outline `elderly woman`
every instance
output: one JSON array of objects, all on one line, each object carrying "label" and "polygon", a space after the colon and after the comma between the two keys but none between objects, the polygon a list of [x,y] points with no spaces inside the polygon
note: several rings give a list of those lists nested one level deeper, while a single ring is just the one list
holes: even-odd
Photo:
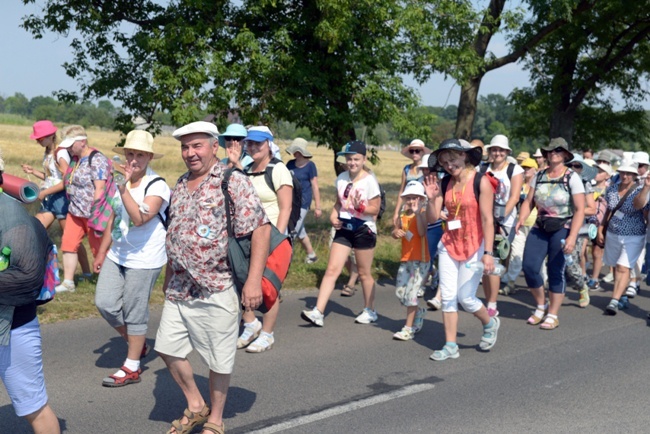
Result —
[{"label": "elderly woman", "polygon": [[319,219],[322,214],[320,196],[320,191],[318,185],[318,175],[316,165],[311,159],[313,156],[307,149],[307,140],[297,137],[285,151],[295,158],[287,163],[287,168],[296,178],[300,182],[302,197],[300,217],[296,224],[296,235],[305,249],[307,254],[305,262],[311,264],[317,262],[317,256],[314,251],[308,235],[305,229],[305,220],[310,208],[313,197],[315,207],[314,212],[314,216]]},{"label": "elderly woman", "polygon": [[369,324],[377,321],[378,316],[374,307],[375,283],[371,271],[377,237],[376,218],[380,208],[380,188],[375,177],[364,168],[366,161],[366,144],[360,141],[354,141],[345,145],[344,149],[336,155],[346,156],[347,169],[338,176],[336,182],[337,199],[330,215],[330,221],[336,230],[331,248],[326,270],[320,285],[316,306],[311,309],[303,310],[300,316],[306,321],[323,328],[325,310],[338,278],[352,249],[353,249],[364,296],[364,310],[355,318],[355,322],[362,324]]},{"label": "elderly woman", "polygon": [[490,317],[486,308],[476,295],[477,288],[482,274],[471,269],[471,265],[481,264],[486,274],[494,271],[493,250],[494,229],[493,220],[493,189],[487,177],[477,172],[475,168],[481,160],[481,148],[463,146],[457,139],[449,139],[442,142],[440,146],[429,159],[429,168],[441,167],[450,175],[439,184],[436,176],[431,174],[425,180],[425,188],[428,199],[427,216],[429,222],[439,220],[443,205],[449,211],[439,253],[440,292],[442,296],[442,308],[445,333],[445,345],[430,356],[432,360],[439,361],[460,357],[457,341],[458,313],[459,302],[465,311],[473,314],[483,324],[483,334],[478,347],[486,352],[495,345],[500,322],[498,317]]},{"label": "elderly woman", "polygon": [[[251,157],[253,162],[244,168],[250,179],[269,219],[281,233],[286,233],[292,206],[293,192],[292,194],[293,184],[291,174],[283,163],[278,163],[273,166],[272,173],[272,187],[267,184],[265,175],[267,167],[273,158],[271,147],[273,136],[265,126],[263,130],[258,126],[255,130],[251,127],[245,139],[246,148]],[[274,343],[274,329],[279,311],[279,304],[277,301],[270,310],[263,315],[263,323],[258,320],[253,311],[247,311],[243,313],[244,329],[237,343],[238,349],[245,348],[247,352],[256,353],[263,352],[271,349]]]},{"label": "elderly woman", "polygon": [[[487,166],[485,171],[492,173],[498,181],[497,190],[495,196],[494,209],[495,235],[499,233],[511,243],[513,242],[515,235],[514,227],[517,219],[517,205],[520,199],[524,171],[519,165],[508,162],[507,157],[512,153],[507,136],[502,135],[495,135],[486,147],[490,156],[491,163]],[[497,299],[500,282],[499,275],[485,275],[483,279],[483,287],[487,304],[488,314],[496,317],[499,313],[497,309]]]},{"label": "elderly woman", "polygon": [[[559,327],[558,312],[563,300],[566,287],[564,275],[565,267],[565,254],[571,254],[575,246],[579,230],[583,223],[585,201],[584,186],[579,175],[564,165],[575,157],[568,149],[568,143],[562,138],[555,138],[541,151],[549,166],[537,173],[528,196],[522,205],[516,231],[521,229],[533,208],[537,209],[538,215],[535,225],[528,235],[524,252],[523,267],[526,280],[536,302],[536,309],[526,322],[531,325],[541,324],[540,329],[551,330]],[[544,281],[539,270],[548,255],[547,268],[549,289],[550,307],[546,303],[544,291]]]},{"label": "elderly woman", "polygon": [[170,202],[170,190],[164,179],[158,176],[149,166],[150,160],[163,157],[153,152],[153,137],[147,131],[135,130],[127,135],[124,147],[114,148],[114,152],[126,155],[125,183],[118,186],[112,204],[114,211],[104,235],[93,265],[94,271],[99,273],[95,295],[95,304],[104,319],[124,338],[128,345],[127,357],[122,366],[117,372],[104,379],[102,385],[108,387],[118,387],[140,382],[140,360],[147,352],[148,348],[145,342],[149,312],[148,302],[154,285],[167,260],[165,249],[165,212]]},{"label": "elderly woman", "polygon": [[605,244],[604,255],[604,262],[614,268],[615,276],[612,299],[607,306],[605,312],[615,316],[619,309],[626,307],[627,297],[623,295],[630,281],[630,272],[640,256],[645,244],[646,225],[644,215],[650,208],[647,198],[650,187],[650,182],[644,181],[643,185],[638,185],[636,181],[638,174],[638,164],[625,159],[618,168],[620,182],[609,186],[606,191],[607,209],[603,224],[599,229],[597,241]]},{"label": "elderly woman", "polygon": [[[44,148],[44,152],[42,164],[43,171],[38,170],[27,164],[22,165],[23,171],[28,174],[32,174],[43,181],[39,195],[41,206],[35,217],[48,229],[55,220],[58,221],[62,231],[64,231],[66,219],[68,213],[69,201],[66,195],[63,180],[63,175],[67,170],[71,160],[67,149],[57,146],[56,133],[58,129],[48,120],[41,120],[33,124],[33,132],[30,136],[30,139],[36,140],[38,144]],[[85,249],[82,243],[78,250],[79,261],[83,270],[82,278],[88,279],[92,276]]]},{"label": "elderly woman", "polygon": [[96,211],[97,204],[105,194],[105,186],[111,170],[111,163],[105,156],[88,145],[87,137],[84,127],[77,125],[73,125],[66,128],[62,135],[64,139],[59,146],[68,149],[73,159],[70,167],[64,177],[66,192],[70,202],[65,228],[62,239],[61,249],[63,253],[64,281],[56,288],[56,292],[75,291],[75,285],[73,279],[78,261],[77,253],[83,238],[86,234],[94,257],[96,255],[101,243],[102,234],[90,228],[89,221]]}]

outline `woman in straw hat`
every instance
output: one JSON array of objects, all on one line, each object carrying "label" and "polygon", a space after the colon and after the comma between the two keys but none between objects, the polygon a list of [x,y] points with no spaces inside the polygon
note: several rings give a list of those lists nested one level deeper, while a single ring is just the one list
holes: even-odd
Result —
[{"label": "woman in straw hat", "polygon": [[[39,195],[41,206],[35,217],[43,224],[47,230],[56,219],[58,221],[62,231],[64,231],[69,205],[69,200],[64,189],[63,176],[70,163],[70,154],[66,148],[57,146],[56,127],[50,120],[41,120],[33,124],[33,132],[30,136],[30,139],[36,140],[38,144],[44,148],[44,154],[42,163],[43,171],[38,170],[27,164],[22,164],[23,171],[28,174],[32,174],[43,181]],[[82,270],[82,279],[89,279],[92,275],[85,248],[82,243],[78,250],[78,257]]]},{"label": "woman in straw hat", "polygon": [[296,224],[296,235],[307,252],[306,263],[311,264],[318,260],[305,229],[305,219],[310,208],[313,197],[315,206],[314,216],[319,219],[322,213],[318,183],[318,175],[316,166],[311,159],[313,156],[307,149],[307,141],[302,138],[296,138],[286,150],[286,152],[295,157],[287,163],[287,167],[300,183],[302,195],[302,201],[300,218]]},{"label": "woman in straw hat", "polygon": [[[566,264],[564,254],[571,254],[575,246],[579,230],[583,223],[585,202],[584,186],[578,174],[566,167],[565,163],[573,159],[573,154],[569,151],[567,142],[561,138],[555,138],[541,151],[549,166],[538,173],[527,197],[522,205],[516,231],[520,230],[534,206],[539,212],[535,225],[527,237],[523,260],[523,268],[527,283],[536,301],[536,309],[526,322],[531,325],[537,325],[541,323],[540,328],[544,330],[552,330],[559,326],[558,313],[561,306],[566,288],[564,273]],[[548,255],[547,268],[550,305],[546,305],[546,297],[544,293],[544,281],[539,270]]]},{"label": "woman in straw hat", "polygon": [[[499,234],[508,239],[509,245],[514,241],[515,233],[514,228],[517,216],[517,204],[519,203],[523,181],[523,168],[515,163],[509,162],[508,158],[512,152],[508,139],[505,135],[498,134],[493,137],[490,144],[486,146],[491,161],[485,171],[492,173],[498,182],[494,205],[495,236]],[[483,286],[487,303],[488,315],[493,316],[498,315],[497,304],[497,299],[500,282],[499,275],[485,275],[483,279]]]},{"label": "woman in straw hat", "polygon": [[153,151],[153,136],[144,130],[134,130],[127,135],[124,147],[116,147],[113,151],[126,156],[125,173],[125,183],[118,185],[112,204],[113,213],[103,237],[102,242],[93,264],[94,270],[99,273],[95,296],[96,307],[107,322],[124,338],[128,345],[126,360],[118,371],[103,380],[102,385],[108,387],[118,387],[140,382],[140,359],[146,355],[148,349],[145,340],[149,315],[149,297],[162,268],[167,262],[165,247],[166,230],[165,225],[165,212],[170,202],[170,189],[164,179],[158,176],[148,164],[153,160],[164,156]]}]

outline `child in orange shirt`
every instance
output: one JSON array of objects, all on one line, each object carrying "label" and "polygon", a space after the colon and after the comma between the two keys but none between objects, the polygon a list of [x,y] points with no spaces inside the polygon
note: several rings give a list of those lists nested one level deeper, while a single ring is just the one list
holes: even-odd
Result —
[{"label": "child in orange shirt", "polygon": [[419,181],[411,181],[405,187],[401,196],[404,202],[403,210],[400,216],[400,225],[393,230],[392,234],[393,238],[402,240],[402,249],[401,264],[398,270],[396,286],[396,296],[407,310],[405,326],[393,335],[393,339],[405,341],[413,339],[415,334],[422,329],[426,309],[417,307],[419,303],[417,294],[427,276],[430,260],[426,237],[427,221],[424,205],[426,201],[424,187]]}]

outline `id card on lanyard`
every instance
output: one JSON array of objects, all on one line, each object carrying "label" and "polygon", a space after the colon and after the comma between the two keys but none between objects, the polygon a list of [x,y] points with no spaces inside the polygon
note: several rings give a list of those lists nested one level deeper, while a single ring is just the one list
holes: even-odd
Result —
[{"label": "id card on lanyard", "polygon": [[[461,195],[458,202],[454,215],[454,220],[447,221],[447,230],[457,230],[462,228],[461,220],[458,220],[457,218],[459,214],[460,209],[466,186],[467,186],[467,182],[466,182],[461,192]],[[454,193],[452,189],[452,198]]]}]

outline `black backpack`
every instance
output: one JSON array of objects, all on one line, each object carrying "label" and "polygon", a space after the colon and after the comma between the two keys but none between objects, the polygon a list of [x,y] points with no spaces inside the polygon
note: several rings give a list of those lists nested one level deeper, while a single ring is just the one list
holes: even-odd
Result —
[{"label": "black backpack", "polygon": [[[296,232],[296,225],[300,217],[302,202],[302,191],[300,183],[293,173],[291,173],[293,187],[292,192],[292,206],[287,228],[290,235],[294,236]],[[252,167],[253,163],[251,163],[244,168],[247,176],[257,176],[264,175],[266,184],[275,194],[276,190],[273,183],[272,174],[274,167],[278,164],[284,164],[282,161],[274,157],[267,165],[263,172],[248,172]]]},{"label": "black backpack", "polygon": [[379,211],[377,215],[377,221],[379,221],[384,213],[386,209],[386,192],[382,186],[382,185],[378,183],[380,191],[380,201],[381,199]]},{"label": "black backpack", "polygon": [[[169,209],[170,211],[170,207],[169,204],[165,210],[164,214],[159,212],[157,215],[158,217],[161,221],[166,231],[168,227],[170,220]],[[160,177],[155,177],[157,178],[152,179],[146,186],[144,190],[144,197],[146,197],[147,192],[150,186],[154,183],[158,181],[161,181],[166,182],[164,178]]]}]

